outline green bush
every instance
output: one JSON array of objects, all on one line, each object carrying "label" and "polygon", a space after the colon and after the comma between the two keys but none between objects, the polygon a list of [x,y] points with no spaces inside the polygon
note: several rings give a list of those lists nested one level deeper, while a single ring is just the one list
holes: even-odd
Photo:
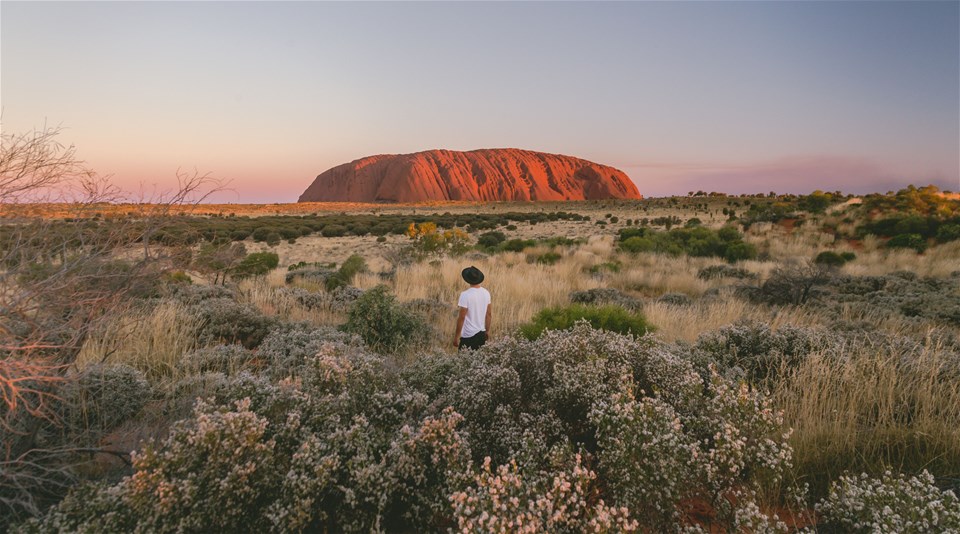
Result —
[{"label": "green bush", "polygon": [[386,286],[380,285],[365,292],[351,307],[347,322],[342,329],[346,332],[356,334],[369,346],[377,351],[390,353],[400,351],[413,341],[423,338],[426,334],[427,328],[422,317],[398,305]]},{"label": "green bush", "polygon": [[520,327],[520,332],[525,338],[533,340],[541,336],[545,330],[564,330],[570,328],[580,321],[586,321],[594,328],[625,334],[641,336],[653,329],[640,312],[630,311],[623,307],[614,305],[596,306],[574,304],[569,306],[548,308],[542,310],[534,316],[532,322]]},{"label": "green bush", "polygon": [[329,225],[324,227],[321,231],[321,235],[324,237],[340,237],[345,235],[348,231],[346,227],[339,225]]},{"label": "green bush", "polygon": [[275,268],[279,265],[279,257],[276,253],[268,252],[258,252],[247,255],[233,270],[233,276],[240,278],[263,275]]},{"label": "green bush", "polygon": [[533,240],[511,239],[500,244],[498,250],[512,252],[522,252],[526,248],[530,248],[536,246],[536,242]]},{"label": "green bush", "polygon": [[960,240],[960,223],[943,224],[937,231],[936,238],[938,242],[943,243],[956,240]]},{"label": "green bush", "polygon": [[547,252],[537,257],[536,263],[541,264],[548,265],[552,265],[558,262],[562,258],[561,254],[553,252]]},{"label": "green bush", "polygon": [[349,257],[341,266],[337,272],[326,278],[325,285],[327,291],[333,291],[336,289],[350,285],[357,274],[366,271],[367,267],[366,263],[363,257],[355,254]]},{"label": "green bush", "polygon": [[919,253],[924,251],[927,246],[926,240],[920,234],[900,234],[894,236],[885,243],[886,248],[908,248],[913,249]]},{"label": "green bush", "polygon": [[734,263],[738,261],[754,259],[757,257],[757,250],[755,246],[749,243],[740,242],[738,243],[734,243],[729,245],[723,255],[724,259],[731,263]]},{"label": "green bush", "polygon": [[504,233],[499,231],[494,231],[492,232],[488,232],[481,234],[478,238],[477,245],[481,247],[490,248],[496,247],[501,243],[505,241],[506,237]]},{"label": "green bush", "polygon": [[814,262],[817,264],[835,267],[843,266],[847,260],[842,255],[832,251],[824,251],[815,256]]}]

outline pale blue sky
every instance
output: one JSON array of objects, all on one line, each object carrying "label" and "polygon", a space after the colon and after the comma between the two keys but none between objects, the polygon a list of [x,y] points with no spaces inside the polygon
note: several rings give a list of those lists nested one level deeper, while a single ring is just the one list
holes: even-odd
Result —
[{"label": "pale blue sky", "polygon": [[124,185],[167,183],[178,167],[197,168],[231,180],[234,191],[218,199],[249,202],[294,201],[315,175],[334,165],[372,154],[411,152],[434,148],[461,149],[515,147],[574,155],[624,169],[647,196],[692,190],[807,192],[818,187],[863,192],[928,182],[960,190],[960,10],[958,2],[364,3],[277,2],[107,2],[32,3],[6,1],[0,2],[0,93],[5,131],[23,131],[46,123],[65,125],[64,141],[75,143],[83,158]]}]

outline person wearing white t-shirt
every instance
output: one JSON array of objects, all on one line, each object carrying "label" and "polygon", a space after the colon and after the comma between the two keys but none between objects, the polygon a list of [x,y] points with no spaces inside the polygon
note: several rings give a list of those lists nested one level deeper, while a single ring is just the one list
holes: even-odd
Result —
[{"label": "person wearing white t-shirt", "polygon": [[484,279],[483,273],[473,265],[462,270],[462,277],[471,287],[461,293],[458,302],[459,314],[453,344],[460,350],[467,348],[475,350],[483,346],[488,337],[491,323],[491,297],[489,291],[480,286]]}]

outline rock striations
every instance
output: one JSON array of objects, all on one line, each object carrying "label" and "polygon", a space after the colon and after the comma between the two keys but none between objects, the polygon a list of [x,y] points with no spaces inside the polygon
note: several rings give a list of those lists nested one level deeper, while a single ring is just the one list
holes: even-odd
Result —
[{"label": "rock striations", "polygon": [[516,149],[483,149],[463,152],[444,150],[432,150],[410,154],[370,156],[332,168],[319,175],[299,198],[299,202],[343,201],[348,202],[415,202],[433,200],[521,201],[540,200],[574,200],[620,198],[642,199],[635,184],[621,170],[573,157]]}]

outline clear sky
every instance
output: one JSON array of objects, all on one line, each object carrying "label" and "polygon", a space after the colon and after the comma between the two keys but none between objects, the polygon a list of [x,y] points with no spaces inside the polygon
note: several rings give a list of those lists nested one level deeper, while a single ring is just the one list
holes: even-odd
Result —
[{"label": "clear sky", "polygon": [[458,149],[514,147],[573,155],[623,169],[648,197],[700,189],[734,192],[886,191],[913,182],[960,190],[960,2],[338,3],[301,2],[20,2],[0,1],[0,101],[4,131],[26,131],[47,123],[64,125],[63,141],[75,144],[82,159],[127,188],[168,186],[178,167],[208,171],[231,182],[232,190],[217,197],[228,202],[293,202],[316,175],[330,167],[371,154],[412,152],[435,148]]}]

